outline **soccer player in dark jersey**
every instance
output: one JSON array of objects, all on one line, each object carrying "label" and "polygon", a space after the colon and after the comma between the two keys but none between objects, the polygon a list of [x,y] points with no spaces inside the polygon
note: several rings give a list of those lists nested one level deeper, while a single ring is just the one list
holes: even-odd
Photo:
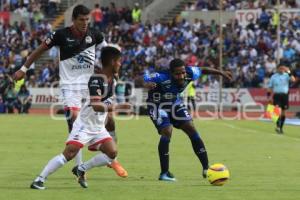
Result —
[{"label": "soccer player in dark jersey", "polygon": [[77,176],[79,185],[84,188],[88,187],[85,177],[85,172],[90,169],[96,167],[105,166],[113,161],[117,155],[117,146],[105,127],[105,122],[108,113],[118,109],[127,109],[131,107],[129,103],[114,105],[110,100],[113,94],[114,73],[118,72],[121,65],[121,53],[117,48],[107,46],[102,49],[102,54],[101,61],[103,65],[102,70],[95,70],[96,73],[89,78],[88,85],[89,95],[74,123],[73,128],[66,142],[66,146],[62,153],[56,156],[49,161],[40,174],[33,182],[30,187],[33,189],[45,189],[44,183],[46,178],[75,157],[81,148],[87,145],[90,151],[101,151],[102,153],[98,154],[87,161],[73,168],[73,173]]},{"label": "soccer player in dark jersey", "polygon": [[[89,28],[89,20],[90,10],[83,5],[78,5],[74,7],[72,15],[73,25],[69,27],[65,27],[54,32],[35,50],[29,56],[23,66],[14,75],[15,80],[19,80],[24,77],[28,67],[46,51],[54,46],[59,47],[60,51],[59,71],[60,81],[60,87],[63,100],[65,113],[68,125],[69,133],[72,129],[73,123],[77,117],[82,105],[82,101],[88,96],[88,92],[87,83],[94,71],[96,48],[100,48],[107,45],[105,41],[103,33],[95,29]],[[116,161],[111,165],[118,175],[122,177],[127,177],[127,171]],[[107,127],[114,135],[114,123],[113,118],[109,117]],[[80,151],[76,157],[76,164],[78,165],[82,163],[82,152]]]},{"label": "soccer player in dark jersey", "polygon": [[175,177],[169,170],[169,144],[171,139],[173,126],[184,131],[190,139],[194,151],[201,163],[203,168],[202,175],[205,178],[209,166],[207,152],[204,144],[193,124],[192,119],[186,107],[180,97],[180,95],[191,81],[197,80],[202,74],[210,74],[221,75],[231,80],[231,74],[227,72],[223,72],[212,68],[204,67],[198,67],[190,66],[186,67],[184,62],[179,59],[173,59],[170,63],[170,69],[165,71],[144,75],[145,87],[149,89],[147,102],[148,112],[152,121],[161,137],[158,146],[159,156],[160,160],[161,172],[159,176],[159,180],[166,181],[176,181]]}]

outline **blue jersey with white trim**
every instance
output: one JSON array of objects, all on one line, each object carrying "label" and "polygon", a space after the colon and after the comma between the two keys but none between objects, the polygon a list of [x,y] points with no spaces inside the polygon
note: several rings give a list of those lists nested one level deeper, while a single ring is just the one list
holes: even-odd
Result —
[{"label": "blue jersey with white trim", "polygon": [[144,80],[147,84],[147,82],[152,82],[156,83],[156,88],[148,91],[148,97],[147,101],[149,102],[158,103],[163,103],[168,102],[172,103],[177,102],[181,102],[180,97],[180,92],[181,94],[190,82],[196,80],[201,76],[202,72],[200,68],[196,66],[187,66],[189,67],[185,67],[187,75],[185,82],[182,86],[177,85],[174,81],[171,76],[170,71],[165,71],[157,72],[150,74],[145,74],[144,76]]}]

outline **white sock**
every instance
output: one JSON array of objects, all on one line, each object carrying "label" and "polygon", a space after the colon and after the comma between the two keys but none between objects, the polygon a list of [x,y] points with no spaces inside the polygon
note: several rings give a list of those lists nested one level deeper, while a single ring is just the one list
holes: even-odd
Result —
[{"label": "white sock", "polygon": [[98,167],[103,166],[110,164],[114,160],[110,158],[105,154],[100,153],[93,157],[89,160],[85,162],[78,167],[78,169],[82,171],[86,171],[94,167]]},{"label": "white sock", "polygon": [[36,178],[35,181],[40,181],[45,182],[45,180],[50,174],[54,173],[54,172],[65,164],[67,163],[67,161],[63,154],[60,154],[51,159],[44,168],[39,176],[39,177]]},{"label": "white sock", "polygon": [[75,164],[78,166],[82,164],[83,163],[82,160],[82,149],[80,149],[74,159],[75,160]]},{"label": "white sock", "polygon": [[115,132],[116,131],[109,131],[110,136],[114,139],[115,142],[117,142],[117,136]]}]

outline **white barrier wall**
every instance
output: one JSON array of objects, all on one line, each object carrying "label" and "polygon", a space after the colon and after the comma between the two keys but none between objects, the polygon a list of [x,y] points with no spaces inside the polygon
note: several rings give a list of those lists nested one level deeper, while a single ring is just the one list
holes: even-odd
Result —
[{"label": "white barrier wall", "polygon": [[[243,104],[247,104],[251,103],[253,104],[258,103],[267,104],[266,89],[249,89],[243,88],[245,89],[222,89],[222,101],[223,105],[230,106],[235,105],[238,103]],[[50,88],[34,88],[30,90],[32,96],[32,100],[33,106],[38,105],[42,105],[46,107],[52,104],[56,104],[61,102],[60,95],[60,90],[57,88],[52,89]],[[196,98],[195,96],[196,103],[218,103],[218,95],[219,91],[215,89],[199,89],[199,87],[196,91]],[[136,88],[138,89],[133,89],[133,93],[131,96],[131,102],[136,105],[144,105],[147,97],[147,92],[140,88]],[[300,89],[291,89],[289,97],[291,107],[292,106],[300,106]]]}]

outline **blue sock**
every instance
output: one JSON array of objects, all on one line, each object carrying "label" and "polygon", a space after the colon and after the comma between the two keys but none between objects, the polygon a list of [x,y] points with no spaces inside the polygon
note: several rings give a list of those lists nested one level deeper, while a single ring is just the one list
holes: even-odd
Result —
[{"label": "blue sock", "polygon": [[198,133],[194,133],[193,135],[189,136],[192,144],[193,149],[195,153],[200,161],[202,165],[203,169],[208,169],[208,159],[207,152],[205,148],[205,146],[203,142]]},{"label": "blue sock", "polygon": [[159,156],[160,160],[161,172],[162,173],[168,172],[169,168],[169,146],[170,140],[169,138],[165,136],[161,136],[158,147]]}]

